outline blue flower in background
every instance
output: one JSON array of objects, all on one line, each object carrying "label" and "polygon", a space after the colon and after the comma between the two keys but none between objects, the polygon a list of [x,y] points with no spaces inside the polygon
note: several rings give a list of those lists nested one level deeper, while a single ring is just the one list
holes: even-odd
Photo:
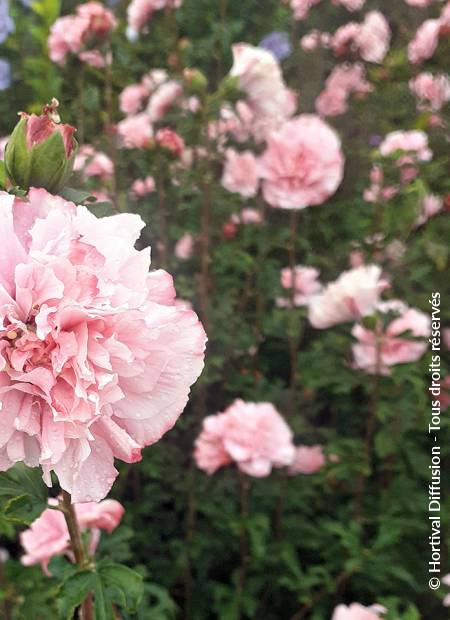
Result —
[{"label": "blue flower in background", "polygon": [[0,91],[7,89],[11,83],[11,69],[10,64],[7,60],[0,58]]},{"label": "blue flower in background", "polygon": [[0,43],[3,43],[11,32],[14,30],[14,22],[9,13],[9,6],[7,0],[0,0]]},{"label": "blue flower in background", "polygon": [[269,51],[280,61],[281,61],[288,57],[291,53],[292,49],[288,33],[279,31],[274,31],[263,38],[259,44],[259,47],[263,48]]},{"label": "blue flower in background", "polygon": [[23,6],[27,8],[29,8],[30,7],[33,0],[21,0]]}]

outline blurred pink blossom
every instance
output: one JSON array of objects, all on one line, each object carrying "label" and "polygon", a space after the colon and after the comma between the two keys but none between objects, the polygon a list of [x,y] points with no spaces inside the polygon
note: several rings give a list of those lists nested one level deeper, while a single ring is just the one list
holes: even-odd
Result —
[{"label": "blurred pink blossom", "polygon": [[428,107],[434,112],[439,111],[446,102],[450,101],[450,80],[447,74],[439,74],[434,76],[430,73],[422,73],[409,81],[410,88],[413,94],[417,97],[419,104],[419,109],[428,109]]},{"label": "blurred pink blossom", "polygon": [[423,131],[419,130],[404,131],[398,130],[388,134],[382,142],[379,148],[380,152],[383,156],[387,156],[391,155],[397,151],[402,151],[411,155],[414,158],[401,158],[399,161],[400,165],[412,163],[416,160],[421,161],[431,161],[433,154],[428,145],[428,137]]},{"label": "blurred pink blossom", "polygon": [[138,179],[134,181],[131,187],[131,192],[133,196],[137,198],[141,198],[149,194],[154,192],[156,188],[155,180],[152,176],[148,176],[143,179]]},{"label": "blurred pink blossom", "polygon": [[224,188],[231,192],[238,193],[245,198],[249,198],[255,196],[258,190],[259,182],[259,177],[257,160],[251,151],[238,152],[234,149],[226,149],[223,173],[221,182]]},{"label": "blurred pink blossom", "polygon": [[151,96],[147,108],[147,113],[150,119],[154,123],[160,121],[175,102],[183,94],[183,90],[181,86],[178,82],[171,80],[162,83],[154,92]]},{"label": "blurred pink blossom", "polygon": [[234,461],[240,470],[251,476],[264,477],[269,475],[273,467],[282,467],[292,464],[295,454],[295,450],[292,440],[292,432],[280,414],[271,403],[251,403],[237,399],[222,413],[204,418],[203,429],[195,443],[194,457],[199,468],[204,470],[211,474],[223,465]]},{"label": "blurred pink blossom", "polygon": [[315,445],[313,446],[297,446],[293,463],[289,466],[289,474],[293,475],[300,474],[310,474],[315,473],[324,467],[326,461],[322,445]]},{"label": "blurred pink blossom", "polygon": [[130,37],[134,39],[147,23],[152,18],[154,11],[163,9],[167,7],[173,9],[178,8],[182,5],[182,0],[131,0],[131,1],[127,9],[127,18]]},{"label": "blurred pink blossom", "polygon": [[144,100],[149,96],[149,91],[143,84],[133,84],[126,87],[120,94],[119,105],[120,109],[124,114],[131,115],[138,113],[142,109]]},{"label": "blurred pink blossom", "polygon": [[365,0],[332,0],[333,4],[337,5],[341,5],[345,7],[347,10],[352,11],[356,11],[362,9],[365,3]]},{"label": "blurred pink blossom", "polygon": [[184,233],[180,239],[176,243],[174,251],[175,255],[178,259],[185,260],[189,259],[192,256],[194,247],[194,239],[191,233]]},{"label": "blurred pink blossom", "polygon": [[382,13],[378,11],[371,11],[367,13],[355,38],[355,44],[363,60],[374,63],[381,63],[389,50],[391,35],[391,31],[388,22]]},{"label": "blurred pink blossom", "polygon": [[422,210],[417,219],[414,226],[417,227],[421,226],[429,220],[429,219],[442,211],[444,203],[441,197],[431,194],[426,196],[423,200],[422,205]]},{"label": "blurred pink blossom", "polygon": [[428,348],[428,340],[421,341],[398,337],[409,331],[414,338],[428,338],[430,331],[430,317],[422,312],[409,308],[399,301],[381,303],[378,308],[380,313],[394,312],[398,314],[398,318],[394,318],[385,329],[380,323],[374,331],[366,328],[359,324],[355,325],[351,333],[359,342],[352,346],[354,361],[354,367],[371,374],[379,374],[386,375],[390,374],[389,368],[394,365],[416,361],[422,357]]},{"label": "blurred pink blossom", "polygon": [[408,59],[413,64],[418,64],[432,57],[437,47],[439,39],[439,33],[441,25],[440,21],[437,19],[428,19],[422,23],[416,32],[413,40],[409,43],[408,50]]},{"label": "blurred pink blossom", "polygon": [[[23,565],[28,566],[40,563],[45,573],[49,575],[48,566],[49,562],[53,557],[67,553],[71,555],[69,532],[62,512],[56,508],[58,500],[49,500],[49,504],[54,508],[48,508],[33,522],[29,528],[20,534],[20,541],[26,553],[22,556],[21,561]],[[90,553],[94,552],[98,538],[92,530],[104,530],[110,533],[118,526],[124,513],[124,507],[115,500],[108,499],[98,503],[92,502],[77,504],[74,507],[80,531],[91,530],[91,536]]]},{"label": "blurred pink blossom", "polygon": [[313,205],[321,204],[334,194],[343,179],[344,159],[339,138],[335,131],[315,115],[302,115],[285,122],[279,130],[272,132],[268,138],[267,147],[260,159],[260,174],[263,181],[263,190],[264,198],[271,206],[292,209],[300,209]]},{"label": "blurred pink blossom", "polygon": [[365,607],[357,603],[353,603],[348,606],[344,605],[340,605],[335,608],[331,620],[379,620],[381,614],[387,611],[384,607],[378,605],[374,605],[370,607]]},{"label": "blurred pink blossom", "polygon": [[301,20],[305,19],[308,15],[311,8],[316,5],[321,1],[319,0],[289,0],[290,6],[293,12],[293,17],[297,20]]},{"label": "blurred pink blossom", "polygon": [[185,146],[184,141],[178,133],[167,127],[165,127],[158,130],[155,136],[155,142],[162,148],[167,150],[173,155],[178,157],[181,156]]},{"label": "blurred pink blossom", "polygon": [[128,116],[117,124],[117,131],[122,141],[123,145],[127,148],[146,148],[152,144],[153,138],[153,128],[149,117],[145,112],[134,115]]},{"label": "blurred pink blossom", "polygon": [[0,381],[3,392],[2,432],[0,438],[0,469],[6,470],[19,460],[32,467],[41,465],[46,483],[51,484],[51,471],[55,472],[62,488],[71,493],[74,502],[97,501],[105,497],[117,476],[114,457],[130,463],[140,460],[142,448],[159,440],[174,424],[186,405],[190,386],[202,371],[205,334],[195,314],[174,307],[175,293],[170,275],[162,270],[149,272],[150,249],[135,250],[134,245],[144,224],[138,215],[124,214],[98,219],[83,206],[77,206],[43,190],[31,188],[26,202],[5,193],[1,195],[0,233],[6,242],[1,268],[4,298],[1,308],[0,351]]},{"label": "blurred pink blossom", "polygon": [[79,149],[75,159],[74,168],[75,171],[81,171],[86,179],[93,176],[99,177],[103,181],[110,179],[114,174],[114,166],[112,161],[103,151],[98,151],[90,145],[82,145]]},{"label": "blurred pink blossom", "polygon": [[348,109],[348,101],[350,94],[363,95],[372,91],[373,87],[365,78],[365,71],[364,66],[359,62],[354,64],[341,64],[336,66],[328,77],[325,84],[325,88],[316,100],[316,111],[322,116],[334,116],[345,113]]},{"label": "blurred pink blossom", "polygon": [[381,269],[378,265],[364,265],[354,269],[343,272],[336,281],[328,284],[322,292],[311,299],[309,305],[309,320],[315,329],[325,329],[337,324],[353,320],[357,320],[374,312],[378,306],[380,293],[389,286],[388,282],[382,278]]},{"label": "blurred pink blossom", "polygon": [[[319,292],[322,288],[318,279],[320,271],[313,267],[298,265],[292,270],[289,266],[281,270],[280,281],[283,288],[290,290],[294,287],[293,296],[293,300],[295,306],[307,305],[311,297]],[[293,301],[290,298],[276,300],[279,307],[289,307]]]}]

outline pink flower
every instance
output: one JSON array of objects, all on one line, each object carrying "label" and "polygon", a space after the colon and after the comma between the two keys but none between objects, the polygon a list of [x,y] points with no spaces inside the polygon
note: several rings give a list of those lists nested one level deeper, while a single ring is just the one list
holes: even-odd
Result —
[{"label": "pink flower", "polygon": [[141,198],[149,194],[155,192],[156,186],[153,176],[149,176],[143,179],[138,179],[133,182],[131,189],[132,196],[136,198]]},{"label": "pink flower", "polygon": [[260,211],[252,208],[243,208],[240,214],[240,221],[244,224],[260,224],[264,221]]},{"label": "pink flower", "polygon": [[314,30],[309,33],[305,35],[301,38],[300,43],[301,48],[305,51],[312,51],[316,49],[321,43],[321,32],[317,30]]},{"label": "pink flower", "polygon": [[[280,279],[282,287],[289,290],[294,286],[294,305],[297,306],[307,305],[312,296],[318,293],[321,289],[321,283],[317,280],[320,272],[316,268],[297,265],[293,271],[289,266],[281,270]],[[287,299],[278,299],[276,304],[280,307],[289,307],[293,301],[289,298]]]},{"label": "pink flower", "polygon": [[352,334],[359,342],[352,346],[354,361],[354,367],[371,374],[379,374],[386,375],[390,374],[389,367],[397,364],[413,362],[421,358],[428,348],[428,342],[412,340],[398,337],[402,334],[409,331],[414,338],[428,338],[430,331],[430,317],[420,311],[406,307],[402,302],[395,301],[380,304],[378,309],[382,314],[394,311],[400,315],[395,319],[384,329],[380,323],[374,332],[358,324],[353,327]]},{"label": "pink flower", "polygon": [[194,457],[199,468],[204,470],[211,474],[222,466],[231,462],[235,462],[240,470],[249,475],[257,477],[264,477],[270,474],[272,467],[279,467],[291,465],[295,454],[295,449],[292,442],[292,432],[278,412],[271,403],[247,403],[241,400],[237,400],[222,413],[205,418],[202,431],[195,443]]},{"label": "pink flower", "polygon": [[[49,112],[44,107],[44,113],[40,115],[23,113],[25,112],[20,113],[21,118],[26,120],[26,140],[27,148],[30,149],[34,146],[42,143],[56,133],[60,133],[64,146],[65,153],[68,160],[72,155],[76,143],[73,138],[76,129],[70,125],[60,123],[55,107],[59,105],[56,99],[49,107]],[[56,120],[53,121],[52,114],[56,114]],[[52,106],[55,108],[52,112]]]},{"label": "pink flower", "polygon": [[111,64],[112,60],[111,55],[106,56],[102,54],[99,50],[86,50],[78,54],[79,59],[87,64],[92,67],[100,69],[105,67]]},{"label": "pink flower", "polygon": [[153,135],[153,128],[149,116],[145,113],[141,113],[136,115],[126,117],[126,118],[118,123],[117,128],[118,134],[121,138],[124,146],[127,148],[147,148],[152,143]]},{"label": "pink flower", "polygon": [[155,136],[155,141],[160,147],[169,151],[172,155],[177,156],[181,156],[185,146],[183,139],[174,131],[169,128],[165,127],[158,130]]},{"label": "pink flower", "polygon": [[413,40],[409,43],[408,50],[408,59],[413,64],[418,64],[432,57],[437,47],[439,39],[439,33],[441,25],[440,21],[437,19],[428,19],[422,23],[416,32]]},{"label": "pink flower", "polygon": [[415,222],[414,227],[418,227],[423,225],[425,223],[432,217],[442,211],[444,204],[442,198],[438,196],[430,194],[426,196],[423,200],[422,205],[422,210]]},{"label": "pink flower", "polygon": [[349,258],[349,262],[352,269],[355,269],[364,265],[365,261],[364,260],[364,255],[362,251],[360,250],[354,250],[350,252]]},{"label": "pink flower", "polygon": [[378,11],[370,11],[366,15],[364,20],[355,39],[355,43],[363,60],[374,63],[381,63],[388,52],[391,38],[391,31],[388,22],[382,13]]},{"label": "pink flower", "polygon": [[354,64],[345,64],[337,65],[326,80],[325,89],[319,96],[316,101],[316,111],[322,116],[336,116],[346,112],[348,108],[348,98],[351,93],[362,95],[372,91],[373,87],[365,78],[365,71],[362,64],[358,63]]},{"label": "pink flower", "polygon": [[295,94],[287,88],[283,80],[281,69],[278,62],[271,52],[245,43],[240,43],[232,46],[233,58],[234,60],[230,75],[237,78],[239,87],[247,96],[246,102],[250,108],[250,112],[261,127],[256,130],[256,134],[259,138],[267,131],[289,117],[294,113],[297,103]]},{"label": "pink flower", "polygon": [[439,74],[434,76],[430,73],[422,73],[410,81],[409,85],[411,90],[419,100],[419,109],[427,109],[427,103],[431,110],[435,112],[440,110],[445,103],[450,100],[450,78],[445,74]]},{"label": "pink flower", "polygon": [[63,65],[66,61],[67,53],[73,53],[75,54],[81,51],[86,34],[89,22],[85,19],[78,16],[71,15],[67,15],[56,20],[50,30],[50,34],[48,40],[49,57],[54,62]]},{"label": "pink flower", "polygon": [[85,178],[96,176],[105,181],[111,178],[114,174],[114,166],[112,161],[103,151],[97,151],[90,145],[82,145],[79,150],[76,156],[74,166],[74,171],[82,171]]},{"label": "pink flower", "polygon": [[428,137],[423,131],[419,130],[404,131],[398,130],[388,134],[380,145],[380,153],[385,157],[393,154],[397,151],[403,151],[414,156],[413,160],[407,159],[399,160],[401,164],[412,162],[415,158],[419,161],[430,161],[433,155],[428,145]]},{"label": "pink flower", "polygon": [[302,115],[284,123],[282,127],[269,136],[267,147],[260,160],[260,175],[263,180],[263,192],[265,200],[274,207],[301,209],[308,206],[321,204],[333,194],[340,184],[343,176],[344,160],[338,135],[316,115]]},{"label": "pink flower", "polygon": [[355,11],[362,9],[365,3],[365,0],[332,0],[333,4],[340,5],[344,6],[346,9],[352,12]]},{"label": "pink flower", "polygon": [[433,1],[434,0],[405,0],[405,1],[408,5],[413,6],[419,8],[425,8],[429,6]]},{"label": "pink flower", "polygon": [[160,10],[165,8],[166,6],[170,8],[178,8],[181,6],[182,0],[132,0],[128,6],[127,11],[127,17],[129,29],[134,36],[150,21],[155,10]]},{"label": "pink flower", "polygon": [[[76,15],[69,15],[57,19],[52,26],[48,40],[49,57],[52,61],[61,65],[65,64],[68,53],[78,54],[80,59],[95,67],[105,67],[105,59],[98,50],[82,50],[85,42],[93,37],[100,39],[104,37],[117,26],[117,22],[113,14],[101,4],[97,2],[90,2],[79,5],[76,10]],[[101,57],[103,64],[99,63]]]},{"label": "pink flower", "polygon": [[324,467],[326,460],[323,451],[323,447],[319,444],[314,446],[300,446],[296,447],[295,457],[293,462],[288,469],[290,475],[301,474],[310,474],[315,473]]},{"label": "pink flower", "polygon": [[0,441],[0,469],[5,470],[20,460],[33,467],[41,464],[47,484],[52,470],[57,474],[61,487],[71,493],[74,502],[98,501],[107,494],[117,474],[113,457],[129,462],[139,461],[141,449],[157,441],[173,426],[186,404],[190,385],[195,382],[202,369],[205,334],[195,314],[174,307],[175,293],[170,275],[161,270],[148,273],[150,251],[133,249],[144,222],[136,215],[124,214],[98,219],[84,207],[75,205],[39,189],[31,188],[26,202],[4,193],[1,197],[0,232],[5,241],[1,261],[2,299],[0,309],[0,385],[3,407]]},{"label": "pink flower", "polygon": [[185,233],[177,242],[175,246],[174,252],[176,257],[181,260],[187,260],[192,256],[194,247],[194,239],[191,233]]},{"label": "pink flower", "polygon": [[290,0],[290,5],[293,12],[294,19],[301,20],[305,19],[308,15],[311,8],[316,5],[321,1],[319,0]]},{"label": "pink flower", "polygon": [[171,80],[171,81],[166,82],[159,86],[150,99],[147,108],[147,112],[151,121],[154,123],[160,121],[170,108],[183,93],[182,87],[176,82]]},{"label": "pink flower", "polygon": [[380,613],[387,611],[384,607],[378,605],[374,605],[370,607],[365,607],[357,603],[353,603],[349,606],[341,605],[337,606],[334,611],[331,620],[378,620],[380,616]]},{"label": "pink flower", "polygon": [[[66,523],[62,512],[55,508],[48,508],[31,524],[30,528],[20,534],[20,541],[26,553],[22,556],[21,561],[23,565],[28,566],[40,563],[45,573],[49,575],[48,564],[53,557],[69,552],[70,546],[70,538]],[[75,512],[81,532],[94,529],[98,530],[103,529],[110,533],[118,526],[124,513],[124,507],[115,500],[105,500],[99,503],[92,502],[75,505]],[[55,507],[57,504],[57,500],[49,500],[49,504]],[[94,536],[94,547],[99,539]],[[95,550],[91,546],[91,551]]]},{"label": "pink flower", "polygon": [[76,9],[77,14],[88,21],[88,27],[89,35],[94,35],[98,37],[105,37],[109,32],[117,27],[117,21],[112,12],[107,9],[99,2],[92,1],[87,3],[78,5]]},{"label": "pink flower", "polygon": [[248,151],[238,152],[232,148],[226,150],[226,158],[221,182],[224,188],[231,192],[236,192],[245,198],[249,198],[255,196],[258,190],[259,182],[258,166],[257,161],[252,152]]},{"label": "pink flower", "polygon": [[309,320],[315,329],[325,329],[337,324],[354,320],[370,315],[376,310],[379,300],[380,293],[390,285],[381,277],[381,268],[376,265],[364,265],[342,273],[336,281],[327,285],[323,292],[311,299],[309,305]]},{"label": "pink flower", "polygon": [[149,94],[148,90],[141,84],[133,84],[127,87],[120,93],[119,104],[120,110],[125,114],[130,115],[137,114],[142,108],[144,101]]},{"label": "pink flower", "polygon": [[360,31],[360,25],[355,22],[348,22],[348,23],[338,28],[331,39],[331,47],[335,54],[339,56],[346,54],[353,45]]}]

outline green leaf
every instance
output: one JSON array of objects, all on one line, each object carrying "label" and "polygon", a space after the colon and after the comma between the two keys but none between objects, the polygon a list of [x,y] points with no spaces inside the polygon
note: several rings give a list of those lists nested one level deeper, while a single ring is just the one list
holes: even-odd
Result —
[{"label": "green leaf", "polygon": [[0,473],[0,494],[2,510],[2,517],[7,521],[24,524],[29,524],[40,515],[47,506],[47,488],[42,480],[42,473],[40,468],[29,468],[20,463],[17,464],[7,472]]},{"label": "green leaf", "polygon": [[93,197],[89,191],[79,190],[72,188],[68,187],[64,187],[59,193],[60,196],[66,200],[70,201],[76,204],[82,204],[86,201],[91,202]]},{"label": "green leaf", "polygon": [[108,561],[103,561],[98,566],[98,572],[104,589],[109,600],[116,603],[127,610],[132,611],[136,610],[142,597],[143,591],[143,581],[141,576],[136,572],[126,566]]},{"label": "green leaf", "polygon": [[61,619],[68,620],[72,620],[76,609],[86,598],[89,593],[95,590],[97,583],[97,576],[93,571],[87,570],[83,570],[72,575],[64,581],[59,590],[58,595],[58,602],[60,615]]}]

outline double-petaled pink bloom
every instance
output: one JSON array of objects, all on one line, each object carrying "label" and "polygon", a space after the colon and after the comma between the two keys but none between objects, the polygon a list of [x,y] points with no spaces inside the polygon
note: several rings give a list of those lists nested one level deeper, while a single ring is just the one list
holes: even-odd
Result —
[{"label": "double-petaled pink bloom", "polygon": [[149,273],[150,249],[138,251],[133,247],[144,225],[138,215],[124,214],[98,219],[87,210],[39,189],[31,189],[26,201],[1,193],[0,232],[3,241],[0,257],[0,389],[2,404],[2,421],[0,433],[0,469],[5,470],[20,460],[31,466],[42,465],[45,481],[51,485],[50,471],[57,473],[61,487],[71,493],[74,502],[97,501],[105,497],[117,475],[113,458],[129,462],[139,461],[142,448],[155,442],[173,426],[186,404],[190,387],[201,373],[206,336],[196,314],[175,305],[175,293],[170,275],[160,270]]},{"label": "double-petaled pink bloom", "polygon": [[281,467],[290,465],[293,461],[295,454],[292,432],[280,414],[271,403],[249,403],[241,400],[237,400],[222,413],[204,418],[202,433],[196,439],[194,457],[198,467],[211,474],[223,466],[234,462],[240,470],[251,476],[262,477],[269,475],[273,467]]},{"label": "double-petaled pink bloom", "polygon": [[340,140],[336,132],[317,116],[304,114],[285,122],[280,129],[271,133],[267,140],[267,147],[261,156],[259,173],[262,179],[262,186],[264,198],[271,206],[290,209],[298,209],[321,204],[335,193],[343,178],[344,160]]},{"label": "double-petaled pink bloom", "polygon": [[[70,537],[66,522],[63,513],[56,508],[58,501],[50,499],[49,503],[52,507],[47,509],[31,524],[30,528],[20,534],[20,541],[26,553],[22,556],[21,561],[25,566],[40,564],[46,574],[50,574],[48,570],[49,561],[56,556],[64,554],[71,556]],[[104,530],[110,533],[119,525],[124,513],[124,508],[118,501],[108,499],[98,503],[92,502],[80,504],[75,504],[74,509],[79,528],[81,532],[89,531],[90,535],[89,548],[90,553],[94,553],[100,537],[100,530]]]},{"label": "double-petaled pink bloom", "polygon": [[362,23],[350,22],[342,26],[336,31],[331,40],[331,47],[336,55],[340,56],[350,51],[357,52],[362,59],[368,62],[377,63],[381,63],[385,57],[389,50],[391,35],[391,30],[387,21],[383,14],[378,11],[370,11],[365,17]]}]

